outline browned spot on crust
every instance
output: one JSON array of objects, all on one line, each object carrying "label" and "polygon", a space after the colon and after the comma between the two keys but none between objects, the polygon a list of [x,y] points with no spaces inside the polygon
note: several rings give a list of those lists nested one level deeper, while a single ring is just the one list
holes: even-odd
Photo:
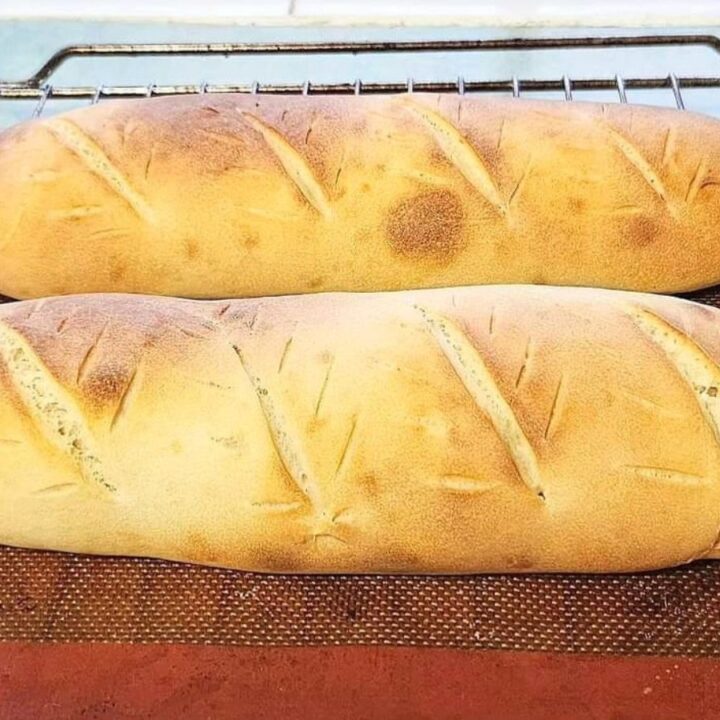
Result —
[{"label": "browned spot on crust", "polygon": [[570,197],[568,202],[569,208],[572,212],[577,213],[581,213],[585,210],[587,203],[584,199],[577,197]]},{"label": "browned spot on crust", "polygon": [[648,215],[633,215],[624,219],[622,231],[623,239],[628,243],[640,246],[646,246],[651,244],[656,240],[658,233],[656,221]]},{"label": "browned spot on crust", "polygon": [[398,254],[417,259],[426,259],[442,262],[449,262],[461,248],[463,237],[463,226],[464,214],[462,204],[456,195],[447,189],[429,191],[401,200],[390,212],[386,228],[386,237],[391,246]]},{"label": "browned spot on crust", "polygon": [[278,572],[298,572],[302,570],[301,563],[301,558],[297,555],[283,550],[279,549],[260,549],[253,553],[253,563],[256,568],[263,571]]},{"label": "browned spot on crust", "polygon": [[254,233],[248,233],[242,240],[243,244],[247,249],[251,249],[255,247],[260,243],[260,239],[258,235]]},{"label": "browned spot on crust", "polygon": [[127,371],[113,366],[100,364],[98,368],[94,368],[87,374],[83,384],[83,391],[84,399],[91,405],[99,409],[109,405],[113,406],[121,396],[127,384],[129,376]]},{"label": "browned spot on crust", "polygon": [[514,570],[529,570],[533,568],[535,564],[532,558],[526,555],[510,555],[505,558],[507,567]]},{"label": "browned spot on crust", "polygon": [[198,256],[199,250],[199,246],[196,240],[190,239],[185,239],[185,252],[188,259],[193,259]]},{"label": "browned spot on crust", "polygon": [[327,418],[322,418],[314,417],[309,419],[306,425],[306,429],[308,434],[312,434],[317,432],[323,429],[328,423]]},{"label": "browned spot on crust", "polygon": [[199,562],[218,562],[219,556],[214,545],[210,542],[205,534],[198,532],[189,532],[187,536],[187,555],[189,559]]},{"label": "browned spot on crust", "polygon": [[376,476],[373,474],[366,474],[358,478],[358,481],[361,485],[366,491],[370,495],[376,495],[378,491],[378,482]]},{"label": "browned spot on crust", "polygon": [[113,262],[111,266],[109,276],[112,281],[117,281],[122,280],[125,276],[127,271],[127,267],[124,263],[118,262]]},{"label": "browned spot on crust", "polygon": [[429,156],[430,156],[429,161],[431,167],[435,170],[441,168],[447,168],[447,160],[445,154],[435,145],[430,149]]},{"label": "browned spot on crust", "polygon": [[308,288],[313,290],[318,289],[323,285],[324,281],[324,277],[317,277],[310,280],[308,284]]}]

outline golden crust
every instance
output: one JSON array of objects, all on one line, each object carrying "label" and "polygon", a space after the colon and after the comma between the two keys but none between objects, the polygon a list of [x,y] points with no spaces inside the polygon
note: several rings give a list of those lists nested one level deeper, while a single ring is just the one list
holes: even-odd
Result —
[{"label": "golden crust", "polygon": [[670,566],[713,554],[720,528],[719,311],[676,299],[600,290],[523,287],[486,287],[361,295],[329,294],[209,303],[133,296],[79,296],[13,304],[0,308],[0,508],[0,543],[82,552],[151,556],[262,571],[459,573],[487,571],[625,571]]},{"label": "golden crust", "polygon": [[0,136],[0,292],[16,297],[103,291],[123,291],[196,297],[255,296],[336,290],[369,291],[501,282],[597,286],[656,291],[683,291],[720,282],[720,194],[720,127],[717,120],[689,113],[641,107],[465,98],[419,94],[411,97],[286,97],[221,95],[113,102],[18,126]]}]

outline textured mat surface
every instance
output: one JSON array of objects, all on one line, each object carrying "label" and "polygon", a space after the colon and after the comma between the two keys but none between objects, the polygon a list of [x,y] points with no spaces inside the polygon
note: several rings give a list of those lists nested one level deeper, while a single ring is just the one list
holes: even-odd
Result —
[{"label": "textured mat surface", "polygon": [[165,642],[245,645],[379,644],[620,654],[657,654],[720,656],[720,563],[705,563],[657,573],[617,576],[566,576],[362,577],[270,576],[138,559],[100,558],[8,549],[0,549],[0,640]]}]

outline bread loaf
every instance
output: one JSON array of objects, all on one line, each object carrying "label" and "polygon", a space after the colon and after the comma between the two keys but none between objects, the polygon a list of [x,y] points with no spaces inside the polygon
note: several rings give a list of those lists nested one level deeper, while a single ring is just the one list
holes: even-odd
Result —
[{"label": "bread loaf", "polygon": [[256,296],[337,290],[366,291],[492,283],[583,285],[655,291],[681,291],[720,283],[720,122],[686,112],[630,106],[508,100],[432,95],[376,97],[291,97],[208,95],[112,102],[17,126],[0,137],[0,293],[20,298],[95,291],[152,293],[202,298]]},{"label": "bread loaf", "polygon": [[5,305],[0,313],[0,543],[77,552],[150,556],[259,571],[393,573],[456,573],[515,571],[627,571],[673,565],[716,554],[720,521],[720,312],[677,299],[599,290],[489,287],[363,295],[330,294],[212,303],[131,296],[79,296]]}]

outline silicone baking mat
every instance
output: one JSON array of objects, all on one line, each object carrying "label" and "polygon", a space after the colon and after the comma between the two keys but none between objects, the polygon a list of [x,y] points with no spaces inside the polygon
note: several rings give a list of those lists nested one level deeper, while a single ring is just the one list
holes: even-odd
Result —
[{"label": "silicone baking mat", "polygon": [[720,656],[720,563],[705,563],[658,573],[621,576],[473,576],[455,577],[283,576],[263,575],[138,559],[88,557],[8,549],[0,550],[0,638],[4,640],[203,643],[218,645],[300,645],[375,644],[620,654],[651,654]]},{"label": "silicone baking mat", "polygon": [[[153,643],[162,642],[225,645],[399,645],[640,655],[720,656],[720,562],[705,562],[659,572],[628,575],[555,575],[428,577],[330,576],[284,576],[255,574],[143,559],[105,558],[5,548],[0,548],[0,640],[41,642],[88,641]],[[720,306],[720,287],[692,295],[697,300]]]}]

